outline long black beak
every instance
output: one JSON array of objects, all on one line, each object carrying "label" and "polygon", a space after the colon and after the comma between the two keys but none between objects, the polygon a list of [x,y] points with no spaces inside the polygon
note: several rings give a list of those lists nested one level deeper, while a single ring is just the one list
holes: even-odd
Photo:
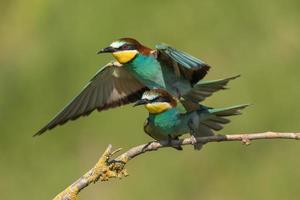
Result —
[{"label": "long black beak", "polygon": [[149,101],[145,99],[141,99],[137,101],[133,106],[135,107],[136,106],[143,105],[149,103]]},{"label": "long black beak", "polygon": [[111,53],[116,51],[114,48],[109,46],[109,47],[104,48],[98,51],[97,54],[104,53]]}]

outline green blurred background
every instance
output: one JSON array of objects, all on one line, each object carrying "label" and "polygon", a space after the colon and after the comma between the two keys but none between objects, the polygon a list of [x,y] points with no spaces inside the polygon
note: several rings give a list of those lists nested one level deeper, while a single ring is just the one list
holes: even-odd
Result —
[{"label": "green blurred background", "polygon": [[[128,106],[99,113],[95,112],[89,117],[80,119],[57,128],[40,137],[30,137],[71,99],[101,66],[113,58],[109,55],[95,55],[98,49],[107,45],[115,39],[126,36],[137,38],[145,44],[152,47],[159,42],[165,42],[200,58],[213,66],[206,79],[215,79],[238,74],[243,74],[241,78],[231,83],[230,90],[220,92],[205,102],[209,106],[221,107],[241,103],[252,103],[252,106],[244,111],[244,115],[236,117],[221,133],[226,134],[259,132],[271,130],[278,131],[299,131],[300,69],[300,0],[281,0],[223,1],[219,0],[201,1],[163,1],[114,1],[28,0],[1,0],[0,13],[0,131],[0,199],[50,199],[90,168],[91,168],[108,144],[126,149],[151,140],[143,131],[142,127],[147,114],[143,108],[134,108]],[[300,174],[299,143],[292,141],[258,141],[247,147],[243,146],[238,142],[210,143],[200,153],[187,146],[181,153],[172,149],[163,149],[158,152],[146,154],[131,161],[127,166],[130,176],[121,180],[115,180],[90,186],[80,194],[80,199],[158,199],[203,199],[207,200],[298,199]]]}]

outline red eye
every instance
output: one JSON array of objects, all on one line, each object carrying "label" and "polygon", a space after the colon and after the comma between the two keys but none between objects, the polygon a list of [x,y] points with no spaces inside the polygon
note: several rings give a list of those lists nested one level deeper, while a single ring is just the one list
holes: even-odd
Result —
[{"label": "red eye", "polygon": [[128,44],[127,46],[126,44],[122,46],[123,51],[124,50],[128,50],[130,48]]}]

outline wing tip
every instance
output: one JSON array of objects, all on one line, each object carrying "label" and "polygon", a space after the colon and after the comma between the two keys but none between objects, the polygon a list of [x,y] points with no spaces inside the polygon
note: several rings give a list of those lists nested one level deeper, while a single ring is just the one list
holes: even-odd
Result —
[{"label": "wing tip", "polygon": [[47,131],[49,129],[47,128],[43,128],[38,131],[33,135],[32,136],[32,137],[36,137],[41,135]]},{"label": "wing tip", "polygon": [[45,126],[35,133],[32,137],[36,137],[41,135],[45,133],[49,130],[51,130],[56,127],[56,126],[61,125],[67,122],[64,122],[60,124],[51,125],[50,123]]},{"label": "wing tip", "polygon": [[237,74],[237,75],[232,76],[226,79],[230,80],[233,80],[241,77],[241,74]]}]

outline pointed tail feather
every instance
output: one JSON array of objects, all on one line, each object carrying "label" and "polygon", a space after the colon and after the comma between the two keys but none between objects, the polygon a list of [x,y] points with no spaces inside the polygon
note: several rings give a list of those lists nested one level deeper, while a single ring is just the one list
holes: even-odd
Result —
[{"label": "pointed tail feather", "polygon": [[[223,125],[229,123],[230,121],[227,117],[241,114],[241,110],[242,110],[250,105],[247,104],[239,105],[225,108],[217,109],[210,108],[199,104],[200,108],[192,117],[189,121],[190,134],[194,136],[195,137],[201,137],[210,136],[214,135],[214,131],[218,131],[222,129],[223,129]],[[200,150],[204,144],[198,143],[193,145],[195,150]]]},{"label": "pointed tail feather", "polygon": [[215,109],[207,109],[208,113],[204,114],[207,115],[206,119],[201,122],[200,124],[201,124],[212,129],[213,130],[218,131],[222,129],[223,129],[223,125],[229,123],[230,121],[230,120],[226,118],[232,116],[236,115],[240,115],[242,110],[249,106],[249,104],[242,104],[244,105],[239,105],[225,108]]}]

